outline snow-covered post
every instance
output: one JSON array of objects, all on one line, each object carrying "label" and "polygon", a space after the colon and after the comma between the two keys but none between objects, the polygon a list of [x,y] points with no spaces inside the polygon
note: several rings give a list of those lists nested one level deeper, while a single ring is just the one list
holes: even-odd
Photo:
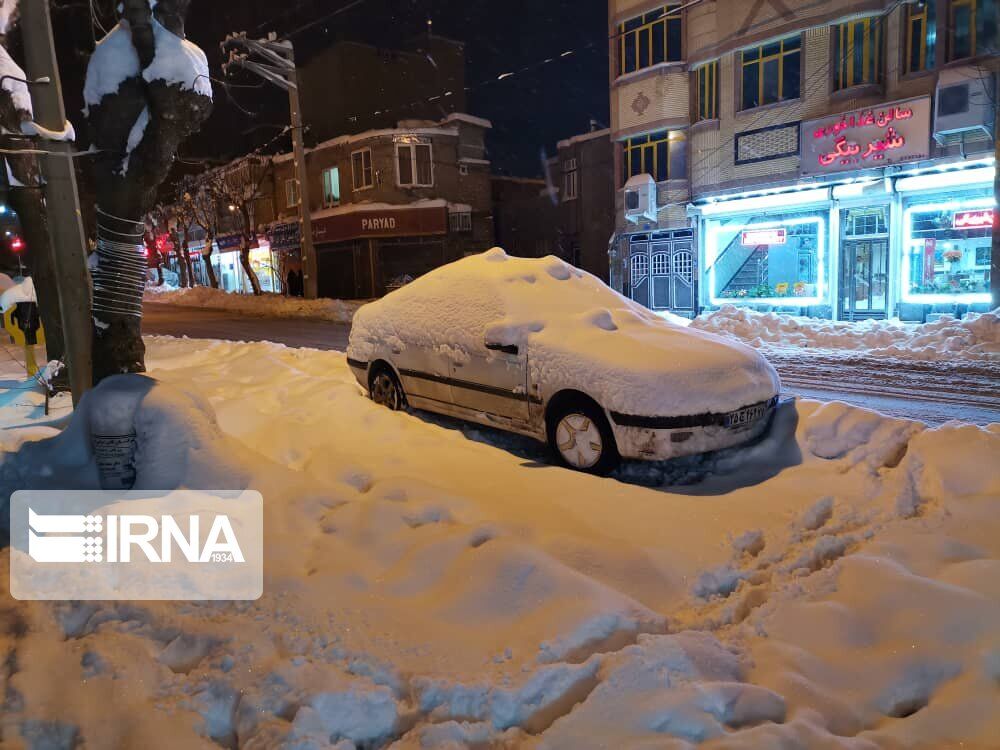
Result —
[{"label": "snow-covered post", "polygon": [[93,161],[97,191],[98,240],[94,278],[94,380],[116,373],[145,371],[144,348],[141,337],[142,293],[147,271],[142,241],[143,227],[142,218],[156,203],[157,190],[169,171],[180,143],[199,128],[211,110],[212,92],[205,53],[184,38],[184,17],[190,0],[122,0],[119,24],[99,43],[89,63],[84,94],[96,154]]},{"label": "snow-covered post", "polygon": [[[46,349],[49,359],[60,360],[64,357],[63,334],[55,272],[43,193],[40,160],[37,154],[8,154],[4,157],[6,166],[0,174],[7,187],[8,200],[20,219],[46,337]],[[15,0],[0,0],[0,75],[4,76],[0,89],[0,125],[4,132],[4,145],[11,150],[31,150],[32,144],[27,136],[19,136],[22,123],[30,123],[33,119],[33,109],[25,73],[6,50],[7,33],[14,19],[17,6]]]}]

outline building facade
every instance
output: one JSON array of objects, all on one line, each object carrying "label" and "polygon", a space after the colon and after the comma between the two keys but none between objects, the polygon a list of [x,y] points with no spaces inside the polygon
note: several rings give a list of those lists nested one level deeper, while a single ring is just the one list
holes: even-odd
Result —
[{"label": "building facade", "polygon": [[[338,137],[321,143],[305,152],[314,243],[317,260],[319,296],[348,299],[378,297],[441,265],[494,245],[490,169],[483,140],[489,121],[456,112],[439,121],[412,120],[399,122],[396,127]],[[299,186],[291,153],[274,157],[273,196],[275,219],[266,230],[269,247],[281,255],[280,278],[302,268],[298,216]]]},{"label": "building facade", "polygon": [[835,319],[899,317],[923,321],[931,313],[990,309],[991,235],[995,214],[993,140],[996,109],[997,29],[995,0],[853,0],[762,2],[719,0],[667,3],[614,0],[610,1],[612,138],[616,143],[616,240],[611,253],[612,284],[645,305],[686,315],[728,304]]}]

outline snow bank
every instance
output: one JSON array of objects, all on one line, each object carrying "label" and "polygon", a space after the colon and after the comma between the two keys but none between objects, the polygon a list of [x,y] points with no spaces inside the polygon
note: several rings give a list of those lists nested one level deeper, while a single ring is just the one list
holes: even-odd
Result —
[{"label": "snow bank", "polygon": [[727,304],[718,311],[699,316],[692,322],[691,327],[745,341],[757,347],[768,344],[777,346],[849,350],[864,350],[867,354],[917,360],[1000,360],[1000,310],[980,315],[971,314],[961,321],[947,315],[935,322],[918,325],[905,324],[895,321],[834,322],[772,313],[761,313]]},{"label": "snow bank", "polygon": [[339,322],[350,322],[362,302],[326,299],[309,300],[273,294],[263,294],[259,296],[235,294],[208,287],[197,287],[182,289],[165,286],[147,285],[144,299],[149,302],[229,311],[245,315],[265,317],[318,319]]},{"label": "snow bank", "polygon": [[[32,747],[394,747],[675,747],[831,749],[993,747],[1000,730],[995,691],[1000,674],[1000,516],[1000,429],[951,424],[935,429],[840,404],[802,402],[782,408],[771,435],[756,446],[716,458],[708,471],[740,480],[722,492],[710,480],[685,488],[642,487],[573,473],[524,459],[539,456],[510,438],[378,408],[360,392],[341,353],[291,349],[276,345],[147,338],[148,364],[157,381],[139,375],[109,379],[88,397],[62,433],[46,425],[34,393],[0,394],[0,498],[16,487],[89,487],[97,483],[87,424],[113,414],[130,420],[139,437],[138,480],[142,487],[255,488],[266,498],[265,596],[254,603],[15,602],[0,588],[0,665],[0,691],[6,696],[0,741]],[[762,480],[750,469],[794,455]],[[0,550],[0,577],[10,554]]]},{"label": "snow bank", "polygon": [[361,309],[355,317],[349,348],[350,357],[369,362],[386,342],[396,342],[395,348],[415,347],[432,350],[446,344],[453,357],[486,356],[485,341],[517,346],[527,352],[530,383],[538,385],[543,399],[567,387],[585,392],[611,411],[652,416],[725,412],[770,399],[780,391],[777,373],[762,357],[748,347],[706,333],[677,326],[611,290],[603,282],[553,256],[540,259],[515,258],[496,248],[432,271],[416,281]]}]

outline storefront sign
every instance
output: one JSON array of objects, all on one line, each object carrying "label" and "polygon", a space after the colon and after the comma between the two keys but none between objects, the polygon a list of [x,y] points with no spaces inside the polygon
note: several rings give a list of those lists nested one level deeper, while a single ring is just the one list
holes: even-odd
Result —
[{"label": "storefront sign", "polygon": [[992,228],[994,224],[994,209],[981,209],[983,210],[961,211],[955,212],[953,216],[953,228],[960,229]]},{"label": "storefront sign", "polygon": [[315,243],[329,243],[361,238],[397,237],[447,234],[448,225],[447,208],[443,206],[429,207],[350,211],[314,220],[313,225],[313,235]]},{"label": "storefront sign", "polygon": [[835,117],[805,122],[802,126],[802,147],[801,172],[804,176],[871,168],[929,158],[931,101],[928,96],[869,109],[859,110]]},{"label": "storefront sign", "polygon": [[297,221],[279,224],[275,224],[268,229],[267,234],[270,243],[271,249],[277,252],[291,250],[299,247],[301,238],[300,223]]},{"label": "storefront sign", "polygon": [[[215,241],[220,252],[239,249],[242,243],[243,239],[242,235],[238,234],[230,234],[217,237]],[[257,238],[254,238],[250,244],[250,248],[255,248],[259,246]]]},{"label": "storefront sign", "polygon": [[773,245],[783,245],[787,243],[787,229],[783,228],[765,228],[767,229],[747,230],[742,232],[741,237],[741,245],[746,246]]}]

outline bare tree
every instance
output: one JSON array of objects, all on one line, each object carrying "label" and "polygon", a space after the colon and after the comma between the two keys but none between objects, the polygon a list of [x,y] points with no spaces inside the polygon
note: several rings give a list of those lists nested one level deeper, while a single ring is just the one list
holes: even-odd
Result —
[{"label": "bare tree", "polygon": [[184,19],[190,0],[121,0],[119,24],[99,43],[88,65],[85,98],[96,154],[93,161],[97,192],[98,228],[97,266],[94,270],[94,382],[113,373],[145,371],[144,348],[141,336],[142,305],[141,296],[147,266],[142,244],[143,216],[155,206],[157,190],[167,174],[181,142],[198,129],[211,110],[211,90],[206,59],[202,51],[184,38]]},{"label": "bare tree", "polygon": [[250,263],[250,254],[251,246],[256,239],[257,219],[257,205],[265,196],[262,191],[263,184],[270,175],[273,168],[272,158],[255,154],[250,154],[218,169],[219,175],[210,183],[218,190],[220,202],[233,214],[240,237],[240,258],[243,269],[250,281],[254,295],[261,295],[261,290],[259,280]]},{"label": "bare tree", "polygon": [[192,221],[204,231],[205,238],[201,253],[211,288],[219,289],[219,282],[211,258],[214,242],[219,233],[219,210],[220,191],[214,187],[215,181],[220,178],[213,177],[211,172],[199,178],[200,182],[190,178],[184,182],[182,187],[184,191],[180,199],[188,208],[192,217]]}]

